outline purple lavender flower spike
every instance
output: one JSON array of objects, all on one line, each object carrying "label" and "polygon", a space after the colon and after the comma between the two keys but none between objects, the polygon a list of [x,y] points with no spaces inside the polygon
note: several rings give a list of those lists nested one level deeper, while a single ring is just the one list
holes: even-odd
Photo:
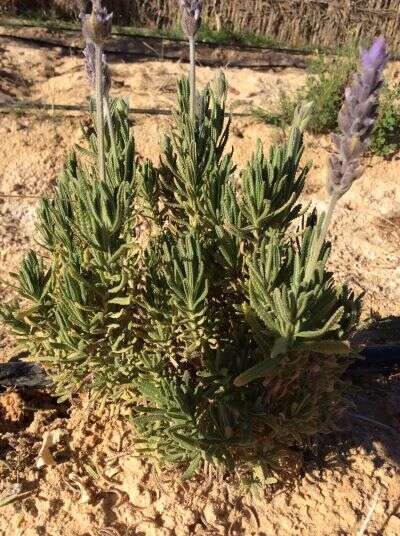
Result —
[{"label": "purple lavender flower spike", "polygon": [[374,42],[370,49],[365,50],[361,53],[362,63],[364,69],[373,69],[376,67],[382,71],[383,71],[388,58],[388,55],[386,49],[386,44],[383,36],[379,36]]},{"label": "purple lavender flower spike", "polygon": [[384,37],[378,37],[370,48],[361,52],[361,72],[354,76],[352,85],[345,90],[345,101],[339,113],[338,122],[340,133],[331,135],[335,150],[329,161],[329,170],[327,184],[329,193],[339,198],[351,187],[352,183],[362,175],[361,157],[365,152],[370,142],[370,137],[373,131],[377,117],[379,91],[383,85],[382,74],[388,60],[388,54]]},{"label": "purple lavender flower spike", "polygon": [[85,69],[88,81],[90,86],[94,89],[96,81],[95,58],[95,46],[92,41],[88,41],[83,51]]},{"label": "purple lavender flower spike", "polygon": [[181,8],[182,14],[182,27],[184,31],[188,37],[194,37],[198,31],[200,27],[201,23],[201,16],[203,5],[203,0],[179,0]]},{"label": "purple lavender flower spike", "polygon": [[[91,41],[87,41],[85,48],[83,51],[85,57],[84,61],[85,69],[88,81],[92,89],[95,89],[96,85],[96,78],[95,55],[95,44]],[[105,54],[102,54],[102,61],[103,83],[103,94],[107,97],[110,91],[111,85],[111,75],[108,66],[106,62],[106,58]]]}]

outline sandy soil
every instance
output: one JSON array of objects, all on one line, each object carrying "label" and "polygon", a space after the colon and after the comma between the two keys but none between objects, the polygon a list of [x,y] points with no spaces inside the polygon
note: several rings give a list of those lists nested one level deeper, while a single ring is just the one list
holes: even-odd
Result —
[{"label": "sandy soil", "polygon": [[[389,380],[378,379],[373,383],[363,382],[357,400],[357,413],[384,423],[386,427],[353,417],[347,424],[347,432],[326,439],[302,455],[294,456],[292,467],[298,466],[297,477],[286,476],[259,497],[252,497],[210,473],[194,482],[181,484],[174,473],[160,473],[153,464],[141,461],[134,454],[134,438],[128,422],[122,417],[96,418],[81,400],[74,400],[71,406],[57,407],[49,396],[7,393],[0,396],[0,499],[16,494],[16,500],[0,509],[0,535],[40,536],[211,535],[307,536],[356,535],[371,505],[377,503],[365,534],[392,536],[400,535],[400,487],[398,434],[400,430],[400,385],[395,377]],[[368,161],[365,175],[343,200],[336,214],[331,233],[334,246],[331,265],[339,280],[346,281],[358,292],[365,292],[363,317],[383,318],[398,315],[400,299],[400,189],[398,156],[389,161],[375,158]],[[79,118],[39,114],[24,115],[0,114],[0,193],[9,196],[33,196],[24,198],[0,197],[0,248],[1,278],[16,269],[26,248],[36,247],[34,229],[37,196],[51,190],[65,154],[80,137]],[[79,58],[65,56],[60,51],[29,48],[4,40],[0,44],[0,100],[22,99],[67,104],[81,104],[89,95]],[[113,63],[114,94],[129,96],[131,106],[170,107],[174,100],[175,78],[186,71],[184,64],[149,62],[137,64]],[[304,83],[304,71],[290,69],[266,72],[227,69],[230,107],[242,109],[250,103],[266,107],[276,100],[280,86],[293,91]],[[307,136],[306,159],[314,162],[304,197],[324,210],[327,201],[324,186],[325,165],[329,151],[329,140]],[[247,119],[235,119],[230,142],[234,148],[236,161],[241,165],[249,158],[259,136],[266,145],[279,138],[280,132]],[[168,124],[168,118],[139,116],[135,120],[136,147],[141,155],[157,159],[159,137]],[[61,442],[54,449],[56,465],[37,469],[35,463],[44,432],[62,429]],[[9,359],[18,350],[0,326],[0,362]],[[215,73],[211,68],[199,68],[199,82],[204,85]],[[0,300],[10,299],[13,290],[0,285]],[[81,502],[77,478],[88,494],[88,503]]]}]

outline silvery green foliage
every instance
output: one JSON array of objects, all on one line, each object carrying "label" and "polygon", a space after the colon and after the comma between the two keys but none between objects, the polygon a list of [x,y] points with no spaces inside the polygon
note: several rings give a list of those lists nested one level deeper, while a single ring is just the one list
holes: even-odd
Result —
[{"label": "silvery green foliage", "polygon": [[[300,165],[309,107],[299,109],[286,142],[265,152],[260,143],[243,171],[237,171],[227,145],[230,125],[225,113],[226,83],[222,76],[203,91],[197,121],[191,119],[189,82],[185,78],[178,83],[178,103],[170,130],[163,139],[161,165],[135,160],[133,142],[130,135],[127,108],[123,101],[113,101],[112,110],[117,157],[113,154],[110,139],[106,136],[106,174],[103,182],[97,172],[96,135],[86,131],[88,146],[78,148],[68,159],[52,199],[44,199],[39,210],[37,228],[43,254],[28,252],[14,280],[24,301],[3,306],[1,316],[35,360],[44,362],[62,400],[84,389],[103,407],[131,405],[141,453],[184,467],[186,478],[201,468],[205,460],[232,468],[264,470],[279,450],[334,427],[345,406],[342,374],[351,361],[345,340],[357,322],[360,303],[347,288],[336,284],[326,265],[331,246],[326,242],[313,262],[312,250],[319,238],[322,219],[314,212],[307,215],[299,199],[309,167]],[[305,283],[304,274],[312,261],[311,277]]]},{"label": "silvery green foliage", "polygon": [[362,51],[361,56],[361,69],[359,74],[355,75],[352,85],[345,90],[345,100],[338,117],[339,134],[332,134],[335,151],[330,160],[328,179],[328,187],[329,193],[340,197],[351,187],[352,183],[362,175],[363,171],[360,160],[370,143],[370,137],[374,129],[378,114],[378,97],[383,84],[382,73],[388,60],[388,54],[384,38],[379,36],[368,50]]},{"label": "silvery green foliage", "polygon": [[[126,373],[118,365],[119,350],[126,335],[123,326],[117,327],[116,320],[119,316],[121,303],[127,304],[127,287],[133,282],[128,280],[125,265],[134,253],[127,253],[134,183],[134,149],[127,118],[127,106],[122,100],[114,103],[112,112],[117,133],[118,163],[111,156],[110,142],[107,137],[107,182],[99,182],[97,172],[97,147],[96,136],[88,133],[88,148],[77,150],[88,160],[85,166],[78,160],[76,151],[69,156],[52,199],[44,198],[38,212],[37,230],[43,250],[50,261],[45,263],[42,257],[32,251],[26,256],[16,277],[23,297],[31,302],[31,306],[17,322],[18,314],[12,319],[13,327],[20,340],[36,359],[45,361],[56,380],[59,397],[66,398],[79,389],[80,384],[90,377],[99,396],[110,383],[122,384]],[[14,315],[14,306],[6,306],[6,315]],[[110,361],[110,351],[115,353]]]}]

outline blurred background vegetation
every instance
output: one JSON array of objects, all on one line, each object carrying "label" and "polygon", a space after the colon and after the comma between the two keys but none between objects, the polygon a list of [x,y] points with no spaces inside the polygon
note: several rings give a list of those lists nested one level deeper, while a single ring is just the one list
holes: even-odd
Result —
[{"label": "blurred background vegetation", "polygon": [[[214,0],[205,3],[203,21],[211,31],[220,31],[238,35],[244,34],[262,36],[288,45],[336,48],[347,44],[349,35],[354,35],[357,40],[369,40],[382,33],[389,43],[392,51],[400,52],[400,33],[399,0],[338,0],[334,3],[323,0],[299,0],[295,2],[290,0]],[[177,0],[104,0],[104,4],[114,13],[114,23],[121,25],[130,25],[161,29],[178,27],[179,11],[177,7]],[[39,17],[73,19],[79,10],[74,0],[0,0],[0,14],[13,16],[33,14]],[[90,2],[83,0],[77,0],[84,9]]]},{"label": "blurred background vegetation", "polygon": [[[252,109],[252,113],[259,120],[285,129],[291,122],[295,108],[303,100],[314,101],[314,110],[308,129],[312,134],[326,134],[336,129],[338,112],[342,104],[344,91],[357,64],[359,44],[368,45],[376,34],[385,34],[393,57],[400,49],[400,35],[399,0],[339,0],[334,4],[316,0],[312,2],[285,0],[214,0],[205,3],[204,22],[198,36],[199,40],[224,45],[286,47],[296,52],[300,47],[315,54],[308,67],[306,85],[293,96],[282,90],[276,108],[268,111],[261,108]],[[182,38],[176,0],[103,0],[104,5],[113,12],[116,25],[125,26],[124,31],[136,35],[155,35],[170,38]],[[78,21],[78,13],[90,7],[91,1],[85,0],[0,0],[0,14],[4,16],[29,18],[39,24],[70,25]],[[379,118],[371,146],[372,153],[386,157],[394,155],[400,149],[400,85],[387,82],[381,96]],[[324,53],[334,53],[330,57]]]},{"label": "blurred background vegetation", "polygon": [[[279,100],[275,109],[269,111],[259,107],[253,109],[253,115],[262,122],[280,127],[285,130],[291,124],[296,107],[303,101],[313,102],[313,111],[307,130],[313,134],[327,134],[336,130],[338,113],[343,103],[345,87],[351,84],[353,73],[357,70],[358,60],[358,46],[354,44],[342,49],[341,54],[333,57],[318,55],[308,64],[306,84],[293,95],[289,95],[285,90],[281,90]],[[370,149],[371,153],[385,157],[390,157],[397,153],[400,147],[400,84],[386,81],[380,97],[379,114]]]}]

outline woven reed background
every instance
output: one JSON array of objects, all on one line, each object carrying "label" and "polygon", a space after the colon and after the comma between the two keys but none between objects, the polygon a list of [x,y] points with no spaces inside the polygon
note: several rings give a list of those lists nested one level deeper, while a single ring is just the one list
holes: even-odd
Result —
[{"label": "woven reed background", "polygon": [[[274,37],[285,44],[302,45],[306,44],[332,46],[344,44],[349,41],[349,37],[362,38],[373,37],[378,34],[383,34],[388,40],[392,51],[400,52],[400,0],[204,0],[205,6],[204,20],[212,27],[218,29],[223,27],[238,31],[257,33]],[[117,21],[122,24],[143,25],[151,27],[167,27],[176,25],[179,19],[178,0],[104,0],[104,4],[114,11]],[[0,0],[0,13],[16,13],[23,14],[26,9],[35,9],[46,15],[73,16],[75,0]]]}]

